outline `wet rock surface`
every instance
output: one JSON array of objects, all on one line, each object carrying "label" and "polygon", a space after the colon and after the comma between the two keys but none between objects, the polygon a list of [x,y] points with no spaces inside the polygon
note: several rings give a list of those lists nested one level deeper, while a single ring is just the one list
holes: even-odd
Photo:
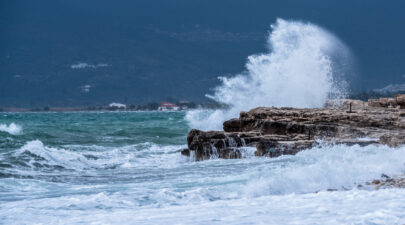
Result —
[{"label": "wet rock surface", "polygon": [[189,132],[187,139],[188,149],[182,151],[183,155],[191,156],[198,160],[210,159],[213,155],[220,158],[230,159],[243,157],[240,150],[243,147],[256,147],[255,155],[274,157],[287,154],[293,155],[302,150],[310,148],[321,143],[342,144],[353,145],[358,144],[363,146],[373,144],[384,144],[394,148],[405,144],[405,95],[399,95],[394,98],[387,98],[372,100],[365,102],[358,100],[340,100],[340,102],[328,102],[324,108],[305,109],[286,107],[277,108],[271,107],[259,107],[246,112],[241,112],[239,117],[223,122],[223,131],[202,131],[194,129]]},{"label": "wet rock surface", "polygon": [[381,179],[376,179],[370,182],[366,182],[366,185],[373,186],[374,188],[374,189],[391,188],[405,188],[405,176],[404,174],[399,176],[396,175],[390,176],[383,174],[381,177]]}]

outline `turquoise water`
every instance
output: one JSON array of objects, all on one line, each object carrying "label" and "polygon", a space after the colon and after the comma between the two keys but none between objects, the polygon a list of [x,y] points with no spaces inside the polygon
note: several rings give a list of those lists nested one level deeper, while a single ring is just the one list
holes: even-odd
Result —
[{"label": "turquoise water", "polygon": [[[277,158],[253,157],[254,148],[244,147],[244,158],[232,160],[213,159],[201,162],[196,162],[180,154],[180,150],[186,147],[186,136],[190,128],[183,112],[80,112],[74,113],[0,113],[0,223],[5,224],[228,224],[327,224],[357,223],[362,224],[395,224],[405,221],[405,192],[400,189],[375,190],[357,188],[357,184],[378,178],[383,174],[399,174],[404,172],[405,148],[393,149],[383,146],[361,146],[326,145],[299,153],[295,156],[284,156]],[[327,188],[336,188],[337,192],[327,192]]]},{"label": "turquoise water", "polygon": [[5,124],[16,123],[23,127],[23,131],[21,135],[15,136],[11,136],[4,132],[0,133],[2,138],[11,137],[15,137],[11,147],[22,146],[27,141],[39,139],[45,143],[55,146],[60,146],[74,144],[87,145],[120,146],[150,142],[158,144],[183,144],[189,128],[183,118],[185,113],[179,112],[168,112],[164,113],[158,112],[89,112],[58,113],[49,112],[51,113],[6,113],[0,114],[0,124]]}]

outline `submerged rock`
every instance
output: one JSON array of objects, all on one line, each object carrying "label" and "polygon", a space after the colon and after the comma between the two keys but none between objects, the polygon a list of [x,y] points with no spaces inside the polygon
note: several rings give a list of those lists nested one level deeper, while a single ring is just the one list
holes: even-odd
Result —
[{"label": "submerged rock", "polygon": [[403,174],[399,176],[395,175],[394,175],[391,177],[384,174],[382,174],[381,179],[376,179],[370,182],[366,182],[366,185],[369,185],[374,186],[374,189],[389,188],[405,188],[405,175]]},{"label": "submerged rock", "polygon": [[270,107],[259,107],[246,112],[241,112],[239,117],[223,122],[223,131],[202,131],[194,129],[189,132],[187,139],[188,151],[183,150],[181,154],[195,157],[196,160],[203,160],[215,157],[230,159],[243,157],[240,151],[240,147],[256,147],[255,155],[274,157],[287,154],[293,155],[302,150],[307,149],[319,144],[321,139],[324,143],[356,145],[384,144],[393,147],[397,147],[405,143],[405,95],[399,95],[394,98],[364,101],[354,100],[339,100],[340,107],[330,108],[333,104],[329,102],[325,108],[304,109],[287,107],[278,108]]}]

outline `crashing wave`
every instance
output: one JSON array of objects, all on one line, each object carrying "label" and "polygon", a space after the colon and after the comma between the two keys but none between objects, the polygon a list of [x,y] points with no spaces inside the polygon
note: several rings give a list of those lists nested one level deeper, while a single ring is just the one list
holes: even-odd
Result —
[{"label": "crashing wave", "polygon": [[[109,169],[118,167],[127,168],[143,167],[147,166],[154,167],[169,167],[178,166],[177,161],[184,159],[177,153],[178,149],[185,146],[159,146],[154,144],[146,143],[119,147],[85,146],[66,146],[62,148],[49,147],[45,145],[39,140],[29,141],[23,146],[14,152],[13,157],[27,166],[34,168],[40,168],[55,167],[73,170]],[[162,157],[169,157],[173,159],[171,165],[164,161]]]},{"label": "crashing wave", "polygon": [[298,107],[322,107],[328,98],[339,98],[345,95],[346,84],[343,78],[345,72],[350,63],[350,51],[339,39],[329,32],[314,24],[278,19],[276,23],[271,26],[272,30],[268,38],[268,53],[249,56],[246,65],[246,71],[231,78],[219,77],[223,85],[216,87],[214,95],[206,96],[218,102],[229,106],[229,110],[218,110],[210,112],[191,111],[185,116],[192,127],[204,130],[215,129],[221,129],[222,122],[233,117],[237,117],[240,111],[247,110],[260,106],[272,106],[279,107],[283,106]]}]

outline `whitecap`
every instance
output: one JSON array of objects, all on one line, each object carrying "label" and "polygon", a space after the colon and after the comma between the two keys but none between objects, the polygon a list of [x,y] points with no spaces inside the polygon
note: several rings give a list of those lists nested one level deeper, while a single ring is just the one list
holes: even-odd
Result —
[{"label": "whitecap", "polygon": [[184,145],[163,146],[147,142],[144,143],[119,147],[108,147],[93,145],[89,146],[75,145],[68,145],[63,148],[49,147],[45,145],[39,140],[29,141],[14,153],[14,157],[27,161],[28,165],[35,167],[39,165],[54,166],[59,166],[68,169],[78,170],[101,169],[115,168],[119,167],[124,168],[143,168],[148,167],[169,168],[179,166],[180,163],[188,161],[179,154],[178,150],[185,147]]},{"label": "whitecap", "polygon": [[9,125],[5,124],[0,124],[0,131],[10,133],[8,134],[14,135],[18,135],[22,134],[23,129],[21,128],[23,127],[14,123],[10,123]]}]

